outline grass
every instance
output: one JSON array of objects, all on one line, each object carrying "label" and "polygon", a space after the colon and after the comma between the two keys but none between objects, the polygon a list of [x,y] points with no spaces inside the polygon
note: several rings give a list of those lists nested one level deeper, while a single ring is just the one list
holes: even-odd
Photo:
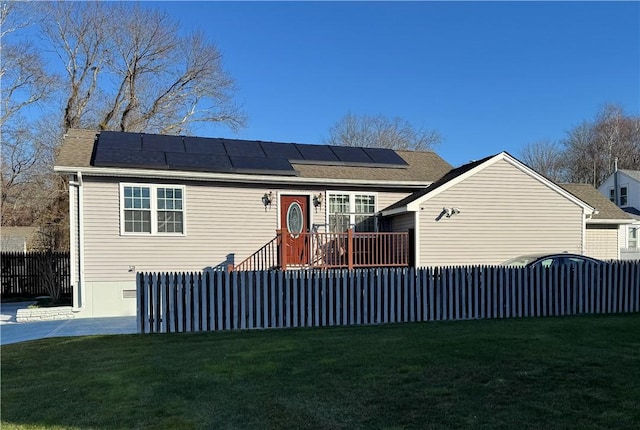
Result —
[{"label": "grass", "polygon": [[300,329],[191,334],[138,335],[48,339],[1,347],[2,429],[84,429],[311,428],[326,429],[379,428],[568,429],[637,429],[640,418],[640,315],[620,315],[533,319],[465,321],[344,328]]}]

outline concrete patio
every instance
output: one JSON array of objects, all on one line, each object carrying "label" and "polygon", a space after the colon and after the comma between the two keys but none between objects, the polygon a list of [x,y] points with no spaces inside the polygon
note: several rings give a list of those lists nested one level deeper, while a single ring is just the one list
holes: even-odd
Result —
[{"label": "concrete patio", "polygon": [[16,316],[18,309],[26,308],[32,302],[21,302],[17,303],[0,303],[0,345],[9,344],[44,338],[72,336],[102,335],[119,334],[133,334],[137,332],[136,316],[100,318],[82,318],[50,321],[30,322],[20,323],[16,322]]}]

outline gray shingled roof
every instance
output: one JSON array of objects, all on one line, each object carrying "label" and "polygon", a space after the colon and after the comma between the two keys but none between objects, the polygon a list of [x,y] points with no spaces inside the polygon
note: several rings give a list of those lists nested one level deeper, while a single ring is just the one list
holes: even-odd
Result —
[{"label": "gray shingled roof", "polygon": [[591,219],[596,220],[625,220],[630,219],[629,215],[622,210],[609,200],[590,184],[571,183],[558,184],[567,191],[594,208],[595,208],[598,213],[594,213]]},{"label": "gray shingled roof", "polygon": [[621,172],[638,181],[640,181],[640,170],[635,170],[619,169],[619,172]]},{"label": "gray shingled roof", "polygon": [[382,210],[387,211],[403,207],[423,196],[431,192],[470,170],[494,157],[496,155],[493,155],[482,159],[465,164],[457,168],[450,170],[434,183],[422,190],[417,191]]},{"label": "gray shingled roof", "polygon": [[[395,152],[408,163],[408,168],[390,168],[380,167],[376,168],[357,166],[337,166],[314,164],[291,164],[299,174],[299,178],[341,179],[348,180],[412,181],[429,183],[437,180],[451,169],[451,165],[435,153],[430,151],[416,151],[396,150]],[[96,139],[99,132],[87,130],[70,129],[67,133],[58,153],[55,164],[56,170],[62,172],[76,172],[91,167],[91,159]]]}]

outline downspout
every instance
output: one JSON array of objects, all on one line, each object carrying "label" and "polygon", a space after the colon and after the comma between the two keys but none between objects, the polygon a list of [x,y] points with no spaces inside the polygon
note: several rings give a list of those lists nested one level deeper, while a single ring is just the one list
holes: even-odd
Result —
[{"label": "downspout", "polygon": [[582,231],[581,236],[582,234],[581,243],[581,254],[585,256],[586,248],[586,226],[587,220],[589,216],[586,212],[584,208],[583,210],[582,221]]},{"label": "downspout", "polygon": [[617,156],[614,160],[614,204],[619,207],[620,207],[619,195],[618,186],[618,160]]},{"label": "downspout", "polygon": [[78,244],[78,238],[77,221],[78,213],[75,212],[77,187],[79,186],[79,182],[75,181],[73,175],[69,175],[69,214],[70,254],[70,276],[73,283],[73,310],[77,311],[79,307],[79,283],[77,270],[78,266],[77,256]]},{"label": "downspout", "polygon": [[84,244],[84,227],[83,204],[83,183],[82,172],[77,172],[78,186],[78,220],[79,242],[79,253],[78,253],[80,262],[79,267],[80,275],[79,279],[80,287],[79,307],[84,308],[86,304],[85,287],[84,258],[85,249]]}]

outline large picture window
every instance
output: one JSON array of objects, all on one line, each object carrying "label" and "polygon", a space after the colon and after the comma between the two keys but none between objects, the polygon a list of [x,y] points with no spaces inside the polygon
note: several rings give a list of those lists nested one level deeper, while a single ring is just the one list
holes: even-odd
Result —
[{"label": "large picture window", "polygon": [[121,184],[121,232],[125,234],[184,234],[184,187],[180,186]]},{"label": "large picture window", "polygon": [[376,209],[376,195],[352,193],[337,193],[328,195],[328,227],[330,232],[343,232],[352,227],[357,231],[376,231],[375,215]]}]

